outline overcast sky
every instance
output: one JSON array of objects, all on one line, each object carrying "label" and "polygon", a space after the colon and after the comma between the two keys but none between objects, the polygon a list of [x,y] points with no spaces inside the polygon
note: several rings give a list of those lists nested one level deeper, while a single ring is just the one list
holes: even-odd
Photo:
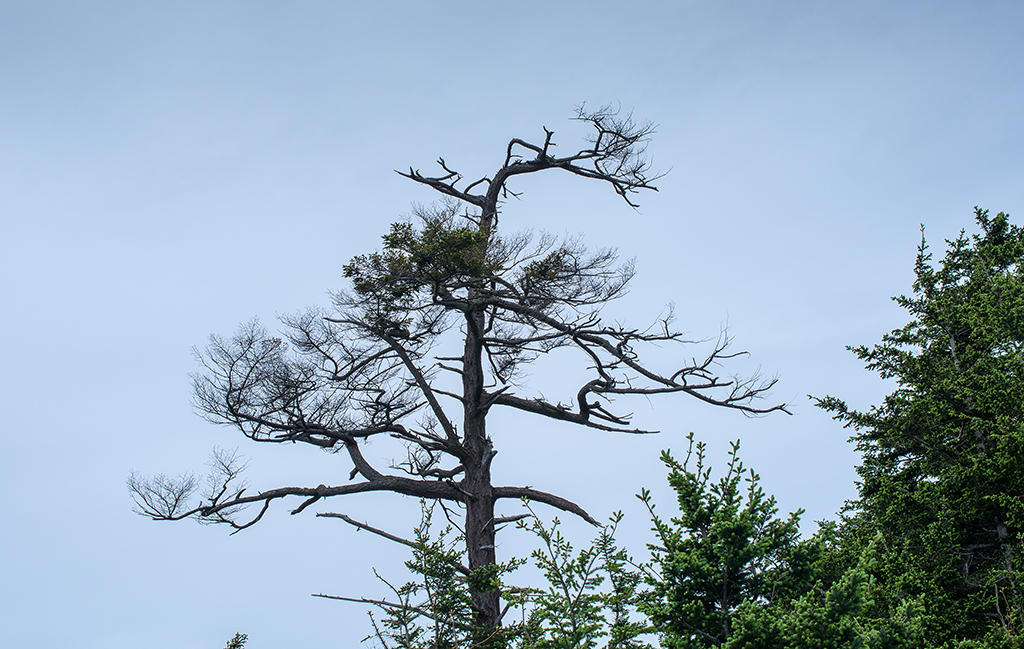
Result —
[{"label": "overcast sky", "polygon": [[[631,295],[606,311],[613,319],[644,326],[675,302],[680,327],[695,338],[714,336],[725,323],[750,357],[722,370],[779,375],[773,396],[796,413],[751,419],[679,397],[633,402],[638,422],[664,431],[648,439],[606,435],[508,417],[494,422],[496,482],[534,486],[572,498],[600,519],[622,508],[624,542],[642,556],[648,523],[632,494],[648,486],[670,510],[658,450],[683,451],[687,431],[708,442],[711,464],[722,466],[729,440],[742,438],[742,456],[786,512],[804,507],[807,533],[854,495],[856,457],[844,430],[812,406],[806,395],[836,395],[866,409],[892,388],[866,372],[844,345],[871,343],[907,320],[888,298],[908,291],[922,223],[936,251],[971,222],[973,205],[1024,217],[1024,8],[1017,2],[338,2],[0,2],[0,213],[3,235],[0,331],[8,349],[0,366],[3,442],[0,458],[0,646],[9,647],[220,649],[237,630],[250,634],[249,649],[350,647],[369,631],[364,607],[309,597],[311,593],[382,595],[370,568],[400,578],[405,552],[310,511],[294,517],[278,502],[259,525],[233,536],[220,527],[153,522],[133,514],[124,481],[130,472],[201,472],[213,446],[234,448],[249,457],[252,489],[344,483],[348,460],[297,446],[255,448],[236,432],[206,423],[189,406],[192,349],[256,316],[272,327],[277,315],[328,302],[328,291],[344,287],[341,267],[354,255],[375,250],[391,222],[436,196],[392,172],[412,166],[428,172],[439,155],[467,176],[487,176],[500,165],[509,138],[541,139],[546,125],[563,153],[578,147],[583,131],[568,119],[575,105],[613,103],[659,126],[649,151],[665,176],[634,212],[606,186],[551,172],[516,184],[523,195],[502,213],[501,227],[584,235],[592,247],[613,246],[638,265]],[[318,511],[344,512],[400,533],[417,523],[415,501],[375,494],[327,502]],[[536,389],[558,399],[575,366],[557,359],[534,373]],[[500,558],[529,551],[528,538],[500,537]],[[584,523],[566,527],[577,546],[594,534]]]}]

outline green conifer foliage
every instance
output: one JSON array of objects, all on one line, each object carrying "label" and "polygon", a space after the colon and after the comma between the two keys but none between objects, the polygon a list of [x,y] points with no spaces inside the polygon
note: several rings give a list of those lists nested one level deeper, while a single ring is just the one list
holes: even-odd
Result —
[{"label": "green conifer foliage", "polygon": [[245,634],[238,632],[233,637],[226,646],[226,649],[244,649],[244,646],[248,638],[247,634]]},{"label": "green conifer foliage", "polygon": [[993,217],[976,207],[975,217],[982,234],[968,236],[962,231],[936,267],[923,237],[916,260],[913,294],[895,299],[912,317],[907,325],[885,335],[877,346],[851,348],[873,371],[896,382],[896,390],[868,412],[851,411],[842,400],[828,396],[817,403],[857,431],[853,437],[863,455],[860,496],[846,525],[849,543],[881,534],[885,550],[879,553],[879,579],[890,608],[912,598],[924,604],[925,635],[934,647],[974,640],[996,647],[1021,640],[1024,598],[1018,561],[1024,527],[1024,281],[1024,230],[1011,224],[1006,213]]},{"label": "green conifer foliage", "polygon": [[661,458],[670,470],[668,479],[678,498],[679,514],[667,521],[658,516],[647,489],[639,496],[651,512],[657,542],[651,545],[652,563],[649,576],[650,594],[643,608],[668,649],[690,649],[721,646],[730,638],[737,616],[745,604],[761,608],[791,600],[803,592],[809,582],[818,546],[798,539],[800,510],[783,520],[776,517],[777,509],[774,497],[767,496],[759,485],[759,476],[752,471],[746,472],[738,456],[739,443],[734,443],[725,475],[716,482],[711,482],[711,468],[705,464],[705,444],[695,442],[691,432],[686,459],[680,464],[666,451]]},{"label": "green conifer foliage", "polygon": [[543,571],[547,587],[523,591],[530,609],[528,618],[522,628],[518,646],[524,649],[634,649],[651,649],[641,638],[651,630],[645,623],[632,618],[632,614],[641,596],[639,588],[642,578],[626,551],[616,545],[615,533],[622,516],[621,512],[616,512],[589,547],[575,551],[570,543],[560,532],[558,519],[546,527],[534,513],[528,525],[524,520],[518,523],[519,527],[533,533],[542,544],[532,555],[535,565]]}]

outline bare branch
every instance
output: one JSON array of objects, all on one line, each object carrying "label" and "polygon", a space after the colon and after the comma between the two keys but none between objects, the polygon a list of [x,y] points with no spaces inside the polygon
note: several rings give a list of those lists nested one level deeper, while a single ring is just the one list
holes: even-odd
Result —
[{"label": "bare branch", "polygon": [[525,519],[535,515],[531,513],[523,513],[519,514],[507,516],[497,517],[494,520],[495,525],[501,525]]},{"label": "bare branch", "polygon": [[[414,612],[426,618],[433,620],[438,619],[431,612],[423,608],[407,603],[396,603],[385,600],[381,600],[368,598],[353,598],[320,593],[311,595],[315,597],[358,603],[372,604],[379,607]],[[444,620],[446,624],[452,624],[464,631],[470,631],[472,627],[458,623],[456,620],[446,617]]]},{"label": "bare branch", "polygon": [[[583,326],[563,322],[543,312],[525,305],[503,300],[495,300],[497,305],[566,335],[595,361],[595,367],[606,384],[590,382],[585,391],[606,394],[634,394],[647,395],[680,392],[688,394],[710,404],[739,410],[747,414],[760,415],[776,411],[789,412],[785,403],[759,409],[749,404],[765,395],[774,386],[775,380],[763,380],[758,373],[747,379],[720,380],[709,371],[718,362],[744,353],[725,353],[731,339],[723,332],[713,350],[702,362],[680,368],[668,377],[644,367],[633,351],[633,346],[638,343],[681,342],[677,333],[654,334],[618,328]],[[621,381],[608,381],[610,370],[631,369],[638,379],[645,379],[653,384],[649,386],[633,386],[633,380],[627,376]],[[581,417],[574,418],[540,406],[545,411],[537,413],[580,423],[588,420],[583,409],[580,413]],[[495,402],[513,406],[530,411],[531,404],[500,398]],[[715,396],[708,391],[727,389],[725,396]],[[601,360],[594,351],[607,353],[607,360]]]},{"label": "bare branch", "polygon": [[401,359],[406,368],[413,377],[417,386],[427,400],[436,419],[442,427],[451,446],[450,451],[457,456],[461,454],[462,450],[455,429],[437,400],[434,391],[423,372],[416,365],[404,347],[390,335],[383,333],[381,337]]},{"label": "bare branch", "polygon": [[[466,191],[456,189],[455,184],[462,178],[457,174],[449,171],[445,176],[437,177],[430,177],[424,176],[418,171],[410,167],[408,173],[396,171],[399,175],[432,188],[441,193],[480,207],[485,205],[485,197],[471,194],[467,191],[482,181],[478,181],[469,186]],[[444,169],[444,162],[442,158],[439,162]]]},{"label": "bare branch", "polygon": [[188,503],[198,488],[198,481],[193,474],[182,474],[174,478],[160,474],[151,479],[132,472],[127,481],[129,491],[135,503],[133,509],[136,513],[156,519],[171,520],[178,520],[187,516],[182,514],[188,507]]},{"label": "bare branch", "polygon": [[523,411],[541,415],[553,419],[565,421],[608,432],[615,432],[635,434],[653,434],[659,432],[639,429],[629,429],[621,427],[609,426],[593,421],[589,417],[590,413],[579,412],[573,412],[566,406],[560,404],[554,405],[540,398],[526,399],[506,394],[500,394],[493,400],[494,404],[509,406]]},{"label": "bare branch", "polygon": [[[385,531],[362,522],[357,521],[345,514],[329,513],[318,513],[316,517],[327,517],[338,518],[359,529],[362,529],[397,543],[405,545],[412,548],[417,548],[421,545],[415,542],[389,533]],[[468,576],[471,572],[468,568],[460,564],[451,564],[460,572]]]},{"label": "bare branch", "polygon": [[575,515],[595,526],[602,526],[599,522],[593,518],[580,506],[564,498],[528,487],[515,487],[504,486],[492,488],[495,499],[511,498],[526,499],[536,502],[540,502]]}]

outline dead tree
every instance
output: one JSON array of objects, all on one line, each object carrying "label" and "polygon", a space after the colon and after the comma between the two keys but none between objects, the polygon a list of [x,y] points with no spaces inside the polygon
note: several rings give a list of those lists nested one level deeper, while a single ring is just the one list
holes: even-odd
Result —
[{"label": "dead tree", "polygon": [[[616,396],[684,393],[710,404],[756,414],[786,409],[784,405],[757,406],[774,380],[719,378],[714,366],[734,356],[724,335],[706,356],[664,373],[640,359],[640,347],[685,342],[671,327],[670,314],[648,329],[633,329],[601,320],[599,308],[623,294],[634,271],[631,263],[619,264],[613,250],[588,251],[579,240],[525,234],[502,236],[498,228],[499,209],[514,193],[509,184],[518,176],[556,170],[606,183],[633,208],[637,192],[655,189],[645,148],[653,129],[605,107],[594,112],[580,106],[574,118],[592,127],[586,147],[564,157],[555,154],[550,130],[540,144],[511,139],[495,173],[469,182],[440,158],[440,175],[430,176],[413,169],[400,174],[446,196],[439,206],[417,209],[418,220],[393,224],[380,252],[356,257],[343,269],[352,289],[333,295],[333,309],[311,311],[283,319],[286,339],[274,337],[253,321],[231,338],[214,337],[201,357],[204,370],[194,378],[194,404],[210,421],[233,425],[255,442],[302,442],[347,455],[352,465],[348,483],[247,492],[239,482],[240,465],[231,455],[215,455],[215,472],[204,494],[197,480],[132,477],[128,483],[140,513],[161,521],[189,518],[229,525],[237,531],[257,523],[275,500],[299,497],[293,515],[326,498],[357,493],[387,491],[445,503],[463,511],[468,565],[461,568],[466,575],[483,574],[496,563],[494,530],[504,519],[494,512],[497,500],[527,498],[597,523],[578,503],[531,487],[492,485],[491,464],[496,452],[485,423],[492,408],[503,407],[602,431],[644,433],[611,407]],[[593,375],[562,404],[525,392],[519,369],[558,347],[577,350]],[[501,625],[500,593],[485,580],[471,580],[476,624],[485,634]],[[364,454],[365,441],[387,435],[408,445],[407,461],[381,471]],[[391,538],[387,533],[338,514],[329,514]],[[259,505],[257,514],[240,519],[242,508]],[[457,350],[445,356],[438,352],[447,343]]]}]

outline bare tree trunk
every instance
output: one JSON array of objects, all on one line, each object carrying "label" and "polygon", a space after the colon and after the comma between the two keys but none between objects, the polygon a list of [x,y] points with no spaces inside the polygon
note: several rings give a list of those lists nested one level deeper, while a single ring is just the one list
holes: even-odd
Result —
[{"label": "bare tree trunk", "polygon": [[467,313],[463,371],[464,422],[463,441],[467,454],[465,462],[465,477],[461,485],[467,495],[465,528],[469,568],[473,573],[470,584],[476,623],[482,636],[488,637],[500,624],[500,597],[494,577],[487,568],[496,565],[494,511],[494,498],[490,473],[490,465],[493,454],[492,444],[486,433],[486,409],[482,403],[484,388],[482,341],[485,323],[483,310]]},{"label": "bare tree trunk", "polygon": [[496,565],[494,513],[494,499],[491,488],[489,466],[483,466],[474,471],[474,475],[468,475],[464,483],[469,496],[466,503],[466,540],[468,552],[469,567],[472,572],[470,586],[475,614],[475,622],[486,635],[500,624],[500,599],[495,577],[488,568]]}]

